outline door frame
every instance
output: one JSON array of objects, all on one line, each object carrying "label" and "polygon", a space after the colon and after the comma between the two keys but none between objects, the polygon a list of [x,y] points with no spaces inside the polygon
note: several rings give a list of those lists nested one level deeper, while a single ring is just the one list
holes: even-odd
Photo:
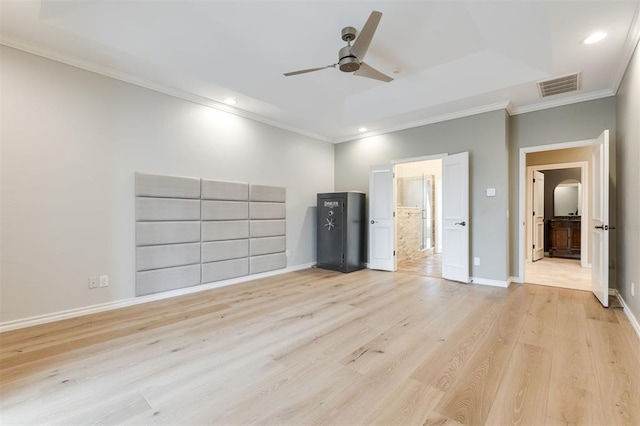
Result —
[{"label": "door frame", "polygon": [[[591,267],[589,260],[590,250],[588,242],[588,232],[590,216],[589,207],[589,194],[590,186],[588,168],[589,161],[577,161],[579,162],[558,163],[543,165],[527,166],[527,183],[531,183],[533,172],[547,170],[556,170],[572,168],[581,168],[581,182],[582,187],[581,208],[582,213],[581,218],[581,267]],[[529,259],[528,252],[533,240],[531,219],[532,207],[530,184],[525,187],[526,195],[525,227],[526,231],[525,252],[525,261]],[[523,280],[527,277],[523,275]]]},{"label": "door frame", "polygon": [[582,140],[577,141],[542,145],[520,148],[519,153],[518,182],[518,196],[518,209],[519,213],[518,220],[518,265],[519,269],[518,276],[514,278],[513,282],[524,283],[524,273],[526,254],[526,236],[525,234],[527,221],[526,220],[526,186],[527,180],[526,167],[526,155],[529,153],[549,151],[572,148],[589,147],[597,144],[597,138],[592,139]]}]

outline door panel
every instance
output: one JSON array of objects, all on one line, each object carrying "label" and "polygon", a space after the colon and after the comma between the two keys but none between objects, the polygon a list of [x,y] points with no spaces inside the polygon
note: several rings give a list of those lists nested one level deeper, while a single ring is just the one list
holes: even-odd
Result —
[{"label": "door panel", "polygon": [[533,218],[533,248],[532,261],[536,261],[542,259],[544,256],[544,174],[538,171],[533,171]]},{"label": "door panel", "polygon": [[592,174],[591,197],[592,202],[591,209],[592,257],[592,290],[603,306],[608,307],[609,277],[609,232],[610,227],[609,220],[609,131],[605,130],[599,137],[592,151]]},{"label": "door panel", "polygon": [[443,277],[446,279],[468,283],[469,279],[469,173],[469,166],[468,151],[459,154],[451,155],[443,158],[443,188],[442,192],[443,216],[443,259],[442,263]]},{"label": "door panel", "polygon": [[371,166],[369,180],[369,238],[368,245],[369,269],[395,271],[395,237],[394,202],[393,190],[394,186],[393,165]]}]

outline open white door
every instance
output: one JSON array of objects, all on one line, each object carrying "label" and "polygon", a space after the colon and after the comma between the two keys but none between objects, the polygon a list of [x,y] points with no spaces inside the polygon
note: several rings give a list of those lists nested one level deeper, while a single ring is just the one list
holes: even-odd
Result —
[{"label": "open white door", "polygon": [[605,130],[597,139],[597,145],[593,147],[592,158],[592,178],[591,195],[592,203],[591,226],[590,231],[592,235],[592,290],[603,306],[608,307],[609,277],[609,195],[609,130]]},{"label": "open white door", "polygon": [[469,278],[469,162],[468,152],[443,157],[443,187],[442,192],[443,216],[443,245],[442,268],[443,278],[450,280],[468,283]]},{"label": "open white door", "polygon": [[369,222],[368,245],[368,268],[373,269],[391,271],[395,271],[396,267],[395,258],[395,234],[393,165],[387,165],[371,166],[369,180]]},{"label": "open white door", "polygon": [[544,256],[544,174],[538,171],[534,171],[533,174],[532,188],[533,200],[533,228],[532,232],[533,238],[533,246],[532,261],[536,261],[542,259]]}]

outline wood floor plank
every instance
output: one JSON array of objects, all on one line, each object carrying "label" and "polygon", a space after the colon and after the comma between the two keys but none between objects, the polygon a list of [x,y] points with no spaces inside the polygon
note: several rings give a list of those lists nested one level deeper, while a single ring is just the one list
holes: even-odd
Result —
[{"label": "wood floor plank", "polygon": [[544,424],[549,389],[548,385],[551,368],[552,356],[551,350],[546,348],[518,342],[508,363],[504,375],[485,424],[506,425],[537,425]]},{"label": "wood floor plank", "polygon": [[606,310],[584,292],[514,284],[508,289],[462,284],[416,275],[365,270],[344,274],[314,268],[255,281],[0,334],[0,423],[101,424],[452,424],[639,424],[640,353],[637,338],[622,311]]}]

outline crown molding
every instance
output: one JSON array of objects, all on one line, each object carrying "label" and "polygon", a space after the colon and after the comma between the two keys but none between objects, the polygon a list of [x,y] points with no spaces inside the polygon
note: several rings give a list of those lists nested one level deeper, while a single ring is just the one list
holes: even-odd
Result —
[{"label": "crown molding", "polygon": [[337,143],[346,142],[394,132],[441,122],[462,118],[488,112],[500,110],[505,110],[509,111],[510,101],[505,101],[486,105],[432,117],[399,125],[368,132],[356,135],[351,135],[335,138],[332,142]]},{"label": "crown molding", "polygon": [[558,99],[520,107],[514,107],[512,115],[517,115],[547,109],[593,100],[614,96],[616,94],[609,89],[599,90],[601,91],[590,92]]},{"label": "crown molding", "polygon": [[216,101],[212,99],[144,79],[78,58],[71,55],[61,53],[42,46],[17,40],[0,34],[0,44],[12,48],[91,72],[171,96],[238,116],[318,140],[326,142],[332,142],[330,138],[281,123],[257,114]]},{"label": "crown molding", "polygon": [[623,79],[629,64],[640,40],[640,0],[637,3],[635,13],[631,23],[629,31],[622,49],[621,58],[610,86],[611,91],[615,96]]}]

